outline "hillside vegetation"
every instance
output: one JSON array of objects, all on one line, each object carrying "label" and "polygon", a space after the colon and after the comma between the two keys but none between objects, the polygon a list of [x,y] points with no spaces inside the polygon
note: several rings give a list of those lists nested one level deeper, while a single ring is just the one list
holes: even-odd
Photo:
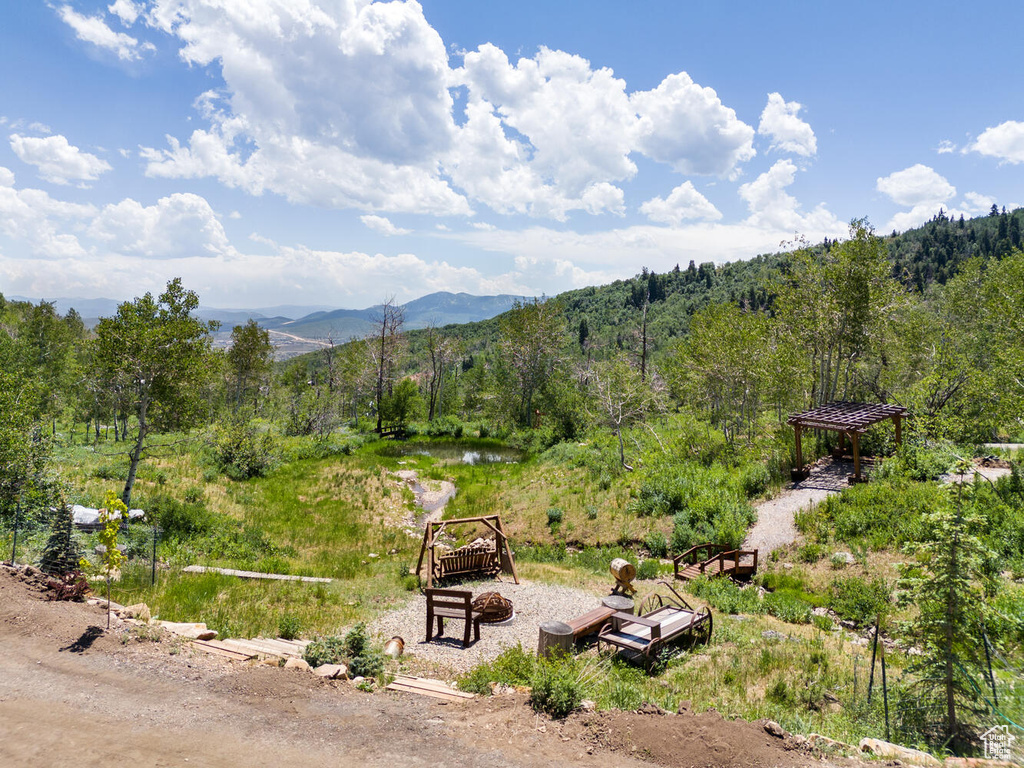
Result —
[{"label": "hillside vegetation", "polygon": [[[612,707],[635,708],[645,701],[673,709],[682,699],[748,718],[773,717],[790,729],[850,740],[886,733],[882,704],[865,696],[866,629],[877,623],[888,641],[892,738],[966,754],[978,750],[981,728],[1024,716],[1018,681],[1024,638],[1024,482],[1017,468],[997,482],[970,481],[973,457],[991,452],[982,442],[1021,439],[1024,408],[1024,264],[1017,212],[962,222],[939,216],[919,231],[883,238],[855,221],[847,239],[722,267],[696,265],[515,305],[512,310],[482,323],[407,331],[400,307],[386,301],[366,338],[275,366],[268,333],[253,322],[233,327],[230,350],[213,349],[210,324],[194,318],[198,297],[175,279],[160,296],[139,296],[88,332],[76,314],[59,315],[50,304],[0,303],[0,547],[65,578],[83,567],[97,589],[108,574],[94,554],[97,534],[71,530],[70,505],[101,506],[113,491],[127,507],[145,509],[148,519],[115,533],[126,557],[112,586],[115,600],[147,602],[163,619],[205,621],[224,635],[287,634],[335,636],[404,602],[420,585],[409,569],[416,564],[422,527],[399,469],[414,472],[421,482],[451,481],[458,490],[445,517],[501,513],[525,578],[607,590],[610,558],[623,556],[637,563],[644,593],[672,569],[668,558],[706,541],[739,547],[756,517],[755,507],[785,487],[795,455],[787,414],[838,399],[899,403],[910,411],[901,448],[884,425],[864,435],[860,447],[873,458],[870,484],[851,487],[796,516],[801,540],[764,558],[754,586],[698,580],[686,588],[716,612],[713,644],[659,660],[653,678],[610,658],[586,656],[548,668],[515,648],[461,680],[469,690],[488,690],[490,681],[549,686]],[[332,584],[254,583],[181,571],[190,563],[334,578]],[[515,462],[461,464],[450,455],[516,451]],[[827,433],[805,440],[805,455],[823,456],[836,445]],[[939,484],[950,473],[965,482]]]}]

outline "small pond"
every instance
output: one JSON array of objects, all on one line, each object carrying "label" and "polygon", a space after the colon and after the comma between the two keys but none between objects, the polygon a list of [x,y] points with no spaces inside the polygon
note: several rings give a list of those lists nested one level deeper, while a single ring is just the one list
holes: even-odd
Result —
[{"label": "small pond", "polygon": [[449,463],[459,463],[473,465],[503,463],[517,463],[524,458],[523,451],[496,443],[478,443],[462,441],[416,441],[405,443],[395,443],[394,447],[399,455],[417,456],[427,456]]}]

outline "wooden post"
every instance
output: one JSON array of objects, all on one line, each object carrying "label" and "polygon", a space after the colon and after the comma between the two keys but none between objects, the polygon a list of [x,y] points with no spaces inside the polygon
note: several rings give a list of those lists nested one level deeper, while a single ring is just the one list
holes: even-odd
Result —
[{"label": "wooden post", "polygon": [[896,414],[893,419],[895,430],[895,441],[898,448],[901,444],[901,425],[902,417]]},{"label": "wooden post", "polygon": [[538,656],[548,658],[555,654],[569,654],[573,646],[574,637],[572,629],[568,624],[558,621],[546,621],[541,623],[539,629]]},{"label": "wooden post", "polygon": [[799,424],[794,424],[796,460],[796,469],[792,479],[798,481],[804,479],[803,474],[804,466],[802,452],[802,442],[801,438],[802,428]]},{"label": "wooden post", "polygon": [[838,435],[839,435],[838,449],[840,457],[845,453],[845,443],[846,433],[843,431],[839,431]]},{"label": "wooden post", "polygon": [[852,431],[851,436],[852,449],[854,462],[854,482],[861,482],[862,480],[860,466],[859,441],[859,434]]}]

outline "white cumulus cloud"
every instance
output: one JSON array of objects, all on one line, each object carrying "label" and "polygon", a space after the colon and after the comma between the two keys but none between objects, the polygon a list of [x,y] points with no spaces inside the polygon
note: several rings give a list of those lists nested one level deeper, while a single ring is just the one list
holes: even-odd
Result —
[{"label": "white cumulus cloud", "polygon": [[652,159],[668,164],[681,173],[735,177],[739,166],[757,155],[752,143],[755,130],[737,118],[735,111],[723,104],[714,89],[696,84],[686,72],[668,76],[653,90],[633,93],[629,98],[639,117],[636,148]]},{"label": "white cumulus cloud", "polygon": [[38,168],[40,177],[48,181],[59,184],[68,184],[74,181],[81,182],[94,181],[103,173],[112,169],[109,163],[70,144],[64,135],[55,135],[42,138],[11,134],[10,145],[19,159]]},{"label": "white cumulus cloud", "polygon": [[986,129],[967,149],[988,156],[997,158],[1005,162],[1016,164],[1024,162],[1024,122],[1014,121],[1007,121],[999,125]]},{"label": "white cumulus cloud", "polygon": [[796,101],[786,102],[779,93],[775,92],[768,95],[768,101],[761,115],[757,133],[770,138],[770,148],[808,157],[815,156],[817,149],[816,137],[810,125],[798,117],[802,105]]},{"label": "white cumulus cloud", "polygon": [[971,191],[964,194],[961,206],[964,212],[970,216],[984,215],[989,213],[992,205],[996,203],[995,198]]},{"label": "white cumulus cloud", "polygon": [[387,217],[369,214],[360,217],[362,223],[370,229],[385,236],[402,235],[410,233],[411,230],[396,227]]},{"label": "white cumulus cloud", "polygon": [[153,206],[145,206],[132,199],[128,198],[116,204],[107,205],[91,223],[88,230],[90,236],[103,244],[107,250],[121,254],[160,259],[229,255],[234,253],[223,228],[210,205],[203,197],[189,193],[176,193],[160,199]]},{"label": "white cumulus cloud", "polygon": [[642,204],[639,210],[653,222],[679,226],[684,220],[698,220],[715,221],[722,218],[721,212],[697,190],[689,180],[672,190],[667,198],[656,197]]},{"label": "white cumulus cloud", "polygon": [[922,164],[916,164],[905,169],[877,179],[876,188],[899,205],[910,207],[910,211],[903,211],[895,214],[885,228],[901,231],[917,226],[927,221],[942,209],[948,209],[947,202],[956,195],[956,188],[945,178],[929,167]]},{"label": "white cumulus cloud", "polygon": [[62,21],[72,28],[79,39],[115,54],[122,61],[132,61],[140,59],[143,51],[155,50],[155,46],[148,42],[142,43],[136,38],[121,32],[116,32],[109,27],[101,15],[86,16],[77,12],[69,5],[63,5],[58,10],[58,14]]},{"label": "white cumulus cloud", "polygon": [[751,210],[746,223],[757,227],[803,233],[834,230],[840,225],[835,216],[821,204],[809,213],[804,213],[798,200],[785,190],[796,180],[797,166],[792,160],[779,160],[770,168],[755,179],[740,186],[739,195]]},{"label": "white cumulus cloud", "polygon": [[143,6],[130,0],[115,0],[115,2],[107,7],[108,12],[118,17],[125,26],[132,26],[143,11]]}]

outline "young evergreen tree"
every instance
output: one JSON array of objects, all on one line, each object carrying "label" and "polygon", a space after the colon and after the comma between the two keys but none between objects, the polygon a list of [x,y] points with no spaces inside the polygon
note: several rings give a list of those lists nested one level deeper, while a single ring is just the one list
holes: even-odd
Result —
[{"label": "young evergreen tree", "polygon": [[960,754],[968,750],[976,734],[974,724],[985,709],[978,693],[980,686],[973,678],[980,677],[978,651],[982,644],[981,629],[983,620],[985,564],[989,554],[980,537],[985,522],[975,505],[973,488],[963,482],[971,468],[965,462],[959,469],[959,482],[953,485],[948,503],[926,515],[924,538],[914,546],[915,563],[901,565],[899,585],[901,603],[917,605],[918,613],[907,628],[923,653],[908,670],[913,680],[913,700],[918,709],[914,719],[920,723],[928,740]]}]

